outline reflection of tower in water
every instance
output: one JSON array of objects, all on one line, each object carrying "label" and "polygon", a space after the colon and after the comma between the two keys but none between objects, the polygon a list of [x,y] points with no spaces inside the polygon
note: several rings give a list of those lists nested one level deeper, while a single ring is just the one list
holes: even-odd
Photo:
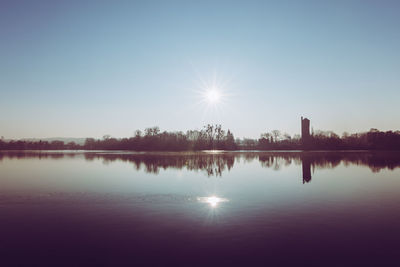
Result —
[{"label": "reflection of tower in water", "polygon": [[311,163],[309,159],[307,158],[302,158],[302,168],[303,180],[303,184],[305,183],[309,183],[311,180]]}]

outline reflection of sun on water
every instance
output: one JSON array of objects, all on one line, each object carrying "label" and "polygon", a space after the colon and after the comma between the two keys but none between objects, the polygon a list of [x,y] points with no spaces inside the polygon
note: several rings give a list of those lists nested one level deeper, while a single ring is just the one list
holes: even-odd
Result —
[{"label": "reflection of sun on water", "polygon": [[228,199],[224,198],[220,198],[215,196],[212,196],[208,197],[198,197],[198,201],[202,203],[206,203],[210,205],[210,206],[214,208],[217,207],[218,204],[222,202],[228,202]]}]

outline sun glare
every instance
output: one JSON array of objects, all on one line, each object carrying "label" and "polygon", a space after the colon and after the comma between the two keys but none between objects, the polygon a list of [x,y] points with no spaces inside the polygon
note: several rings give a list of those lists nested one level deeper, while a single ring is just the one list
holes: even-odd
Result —
[{"label": "sun glare", "polygon": [[212,208],[218,207],[217,206],[218,204],[222,202],[227,202],[228,200],[224,198],[220,198],[215,196],[211,196],[209,197],[199,197],[198,200],[200,202],[209,204]]},{"label": "sun glare", "polygon": [[205,95],[207,102],[211,104],[215,104],[219,102],[221,97],[221,95],[219,91],[215,88],[212,88],[208,90]]},{"label": "sun glare", "polygon": [[[195,90],[196,94],[197,101],[196,105],[203,109],[203,116],[208,117],[212,116],[211,121],[217,121],[221,119],[220,117],[222,113],[222,111],[226,111],[227,105],[229,104],[232,94],[228,91],[232,88],[230,88],[230,80],[222,79],[218,78],[217,74],[215,72],[212,78],[208,79],[202,79],[200,76]],[[210,121],[210,119],[207,120]]]}]

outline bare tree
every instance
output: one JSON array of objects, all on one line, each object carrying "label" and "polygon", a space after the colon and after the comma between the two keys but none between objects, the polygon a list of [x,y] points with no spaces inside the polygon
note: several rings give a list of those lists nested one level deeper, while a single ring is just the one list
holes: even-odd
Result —
[{"label": "bare tree", "polygon": [[215,125],[215,135],[214,133],[216,140],[218,150],[220,147],[221,142],[223,139],[225,135],[225,131],[223,130],[222,129],[221,125]]},{"label": "bare tree", "polygon": [[281,136],[281,134],[279,130],[274,130],[273,129],[272,134],[274,138],[274,142],[277,142],[278,141],[280,136]]},{"label": "bare tree", "polygon": [[209,148],[213,149],[214,135],[214,126],[210,124],[209,123],[206,127],[205,125],[205,132],[207,136],[207,138],[209,142]]}]

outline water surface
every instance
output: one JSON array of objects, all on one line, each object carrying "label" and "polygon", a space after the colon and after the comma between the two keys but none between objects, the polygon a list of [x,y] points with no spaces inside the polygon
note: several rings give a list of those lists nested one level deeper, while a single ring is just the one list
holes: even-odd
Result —
[{"label": "water surface", "polygon": [[5,265],[111,265],[161,265],[174,264],[187,266],[256,265],[286,266],[299,265],[316,266],[397,265],[400,240],[399,220],[400,204],[400,152],[212,152],[162,153],[41,151],[2,151],[0,155],[0,260]]}]

